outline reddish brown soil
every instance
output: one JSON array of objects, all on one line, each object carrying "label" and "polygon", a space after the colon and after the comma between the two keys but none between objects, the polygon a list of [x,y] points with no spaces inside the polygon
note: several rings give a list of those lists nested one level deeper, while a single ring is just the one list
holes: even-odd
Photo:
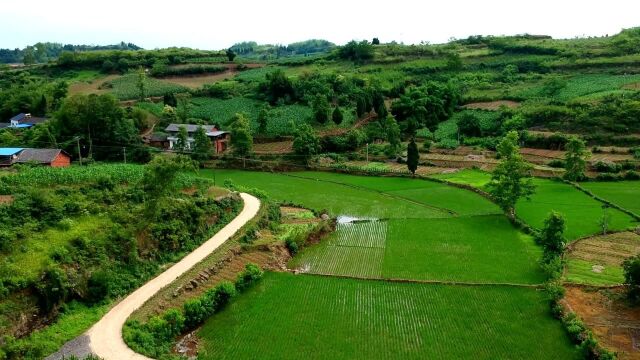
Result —
[{"label": "reddish brown soil", "polygon": [[9,204],[13,202],[14,198],[12,195],[0,195],[0,204]]},{"label": "reddish brown soil", "polygon": [[633,308],[629,307],[624,299],[623,288],[592,290],[577,286],[567,286],[566,296],[563,301],[568,308],[576,313],[594,333],[600,343],[605,347],[618,353],[619,359],[640,359],[640,307]]},{"label": "reddish brown soil", "polygon": [[290,140],[286,141],[272,142],[268,143],[254,144],[254,152],[257,154],[282,154],[291,153],[293,150],[293,141]]},{"label": "reddish brown soil", "polygon": [[593,262],[597,262],[602,265],[608,265],[621,266],[623,261],[627,258],[636,254],[640,253],[640,236],[632,232],[622,232],[605,235],[596,236],[575,242],[571,246],[571,257]]},{"label": "reddish brown soil", "polygon": [[506,100],[497,100],[499,101],[484,102],[470,103],[463,106],[463,108],[468,109],[473,109],[490,110],[494,111],[499,109],[500,107],[505,106],[508,108],[516,108],[520,106],[520,103],[514,101]]},{"label": "reddish brown soil", "polygon": [[108,75],[108,76],[95,80],[89,83],[85,82],[78,82],[70,84],[69,89],[69,95],[80,94],[100,94],[107,93],[109,89],[100,89],[101,85],[105,83],[114,80],[122,75]]}]

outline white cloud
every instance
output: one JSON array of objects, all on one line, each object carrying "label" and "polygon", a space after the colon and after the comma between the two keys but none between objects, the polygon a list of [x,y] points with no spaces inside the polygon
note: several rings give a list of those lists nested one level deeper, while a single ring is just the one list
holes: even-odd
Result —
[{"label": "white cloud", "polygon": [[9,1],[0,8],[0,47],[20,47],[40,41],[49,41],[79,44],[107,44],[123,41],[132,42],[147,48],[174,46],[186,46],[207,49],[217,49],[227,47],[236,41],[253,40],[263,43],[287,43],[312,38],[324,38],[337,43],[377,36],[383,41],[397,40],[407,43],[417,43],[421,41],[443,42],[452,37],[462,38],[474,34],[513,34],[520,33],[547,34],[560,38],[614,34],[621,29],[640,25],[637,15],[640,8],[640,2],[625,0],[593,1],[545,0],[532,1],[464,0],[433,1],[401,0],[389,1],[371,0],[366,2],[342,0],[306,1],[272,0],[213,1],[181,0],[142,2],[131,0],[92,1],[52,0]]}]

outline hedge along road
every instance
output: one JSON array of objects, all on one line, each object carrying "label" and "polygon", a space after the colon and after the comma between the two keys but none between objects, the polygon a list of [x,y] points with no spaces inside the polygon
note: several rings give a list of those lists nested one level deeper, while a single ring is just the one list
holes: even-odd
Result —
[{"label": "hedge along road", "polygon": [[203,244],[167,270],[132,293],[114,307],[87,332],[92,353],[105,360],[150,359],[131,350],[125,343],[122,337],[122,329],[128,317],[156,293],[202,260],[232,236],[243,226],[257,214],[260,206],[260,201],[251,195],[240,193],[244,203],[241,213],[228,224]]}]

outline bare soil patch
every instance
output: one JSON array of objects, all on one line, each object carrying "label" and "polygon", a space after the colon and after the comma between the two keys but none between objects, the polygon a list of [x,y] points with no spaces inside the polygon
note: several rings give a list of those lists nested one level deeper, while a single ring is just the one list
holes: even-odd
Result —
[{"label": "bare soil patch", "polygon": [[254,144],[254,149],[253,149],[256,154],[285,154],[293,152],[293,141],[289,140],[285,141],[273,142],[266,143]]},{"label": "bare soil patch", "polygon": [[461,106],[466,109],[471,109],[490,110],[492,111],[499,110],[499,108],[503,106],[513,109],[519,107],[521,104],[518,102],[507,100],[500,100],[496,101],[484,102],[471,103]]},{"label": "bare soil patch", "polygon": [[623,89],[636,90],[640,90],[640,82],[636,82],[636,83],[627,84],[623,86]]},{"label": "bare soil patch", "polygon": [[362,118],[357,120],[352,126],[348,127],[344,127],[328,129],[320,131],[319,134],[321,136],[337,136],[342,135],[346,133],[353,128],[359,128],[365,125],[371,121],[377,118],[377,114],[373,113],[369,113]]},{"label": "bare soil patch", "polygon": [[620,266],[625,259],[634,255],[640,253],[640,235],[630,232],[621,232],[591,237],[574,243],[570,246],[571,253],[571,257],[587,261],[601,265]]},{"label": "bare soil patch", "polygon": [[13,202],[14,198],[12,195],[0,195],[0,204],[9,204]]},{"label": "bare soil patch", "polygon": [[563,302],[569,309],[577,314],[593,332],[597,339],[605,348],[618,352],[618,359],[640,359],[640,307],[633,308],[628,305],[624,297],[624,288],[602,289],[595,289],[577,286],[567,286],[566,296]]},{"label": "bare soil patch", "polygon": [[110,90],[101,88],[104,83],[111,81],[117,78],[121,77],[121,75],[110,75],[94,80],[91,82],[78,82],[70,84],[69,89],[69,95],[80,94],[102,94],[106,93]]},{"label": "bare soil patch", "polygon": [[227,70],[221,73],[211,74],[186,75],[167,77],[160,78],[164,81],[187,87],[193,89],[199,88],[206,84],[210,84],[227,79],[231,78],[237,74],[237,71],[233,70]]}]

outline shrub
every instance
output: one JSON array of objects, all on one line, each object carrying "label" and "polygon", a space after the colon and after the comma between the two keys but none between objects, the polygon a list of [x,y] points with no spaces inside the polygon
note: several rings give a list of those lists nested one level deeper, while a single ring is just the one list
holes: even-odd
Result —
[{"label": "shrub", "polygon": [[88,280],[87,285],[87,297],[88,301],[95,303],[99,302],[108,296],[110,292],[112,285],[111,279],[113,275],[106,271],[100,270],[91,274]]},{"label": "shrub", "polygon": [[225,281],[217,285],[213,290],[213,296],[214,312],[220,311],[222,308],[228,304],[232,297],[236,295],[236,289],[233,284],[227,281]]},{"label": "shrub", "polygon": [[630,171],[625,172],[623,176],[624,179],[627,180],[640,180],[640,173],[637,173],[639,172],[628,170]]},{"label": "shrub", "polygon": [[623,267],[625,279],[625,281],[628,285],[628,297],[633,304],[637,304],[640,303],[640,254],[625,260],[623,263]]},{"label": "shrub", "polygon": [[621,168],[618,164],[608,162],[598,161],[593,166],[596,171],[606,173],[615,173],[620,172]]},{"label": "shrub", "polygon": [[621,179],[620,178],[617,174],[607,173],[601,173],[596,176],[595,180],[600,181],[618,181]]},{"label": "shrub", "polygon": [[263,275],[263,271],[256,265],[252,263],[245,264],[245,270],[239,274],[236,280],[235,285],[236,289],[241,292],[247,289],[251,286],[256,282],[261,279]]},{"label": "shrub", "polygon": [[185,325],[187,329],[192,329],[200,325],[209,315],[209,311],[204,305],[201,299],[191,299],[184,303],[183,308],[185,319]]},{"label": "shrub", "polygon": [[557,159],[553,160],[548,163],[547,162],[547,166],[555,168],[564,168],[565,166],[565,162],[562,160]]}]

